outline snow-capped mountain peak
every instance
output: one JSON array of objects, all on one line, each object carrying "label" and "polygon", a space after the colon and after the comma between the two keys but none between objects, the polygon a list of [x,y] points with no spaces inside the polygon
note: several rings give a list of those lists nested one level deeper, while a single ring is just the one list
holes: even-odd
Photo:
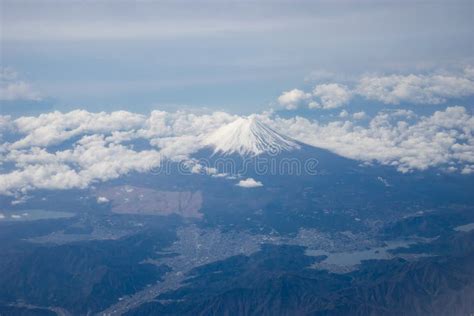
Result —
[{"label": "snow-capped mountain peak", "polygon": [[244,156],[255,156],[264,153],[277,153],[283,151],[289,151],[301,148],[296,142],[290,138],[282,135],[272,129],[253,116],[239,118],[235,121],[221,127],[206,138],[205,145],[214,148],[214,153],[220,153],[224,155],[237,154]]}]

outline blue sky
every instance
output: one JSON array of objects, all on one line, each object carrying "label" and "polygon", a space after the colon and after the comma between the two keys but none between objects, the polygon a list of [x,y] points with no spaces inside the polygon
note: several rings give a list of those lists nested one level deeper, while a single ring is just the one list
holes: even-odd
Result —
[{"label": "blue sky", "polygon": [[42,97],[38,103],[52,105],[54,109],[67,110],[82,108],[92,111],[124,109],[137,112],[145,112],[157,108],[169,110],[189,108],[206,108],[246,114],[277,106],[276,101],[282,92],[296,88],[305,90],[321,80],[344,82],[367,73],[388,74],[403,74],[457,71],[466,65],[471,65],[474,54],[473,28],[474,6],[472,1],[241,1],[182,1],[164,2],[130,1],[16,1],[2,0],[1,66],[14,72]]}]

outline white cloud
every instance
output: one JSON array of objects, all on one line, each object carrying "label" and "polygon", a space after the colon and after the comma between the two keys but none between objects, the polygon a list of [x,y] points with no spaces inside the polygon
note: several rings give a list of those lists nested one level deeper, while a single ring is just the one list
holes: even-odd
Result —
[{"label": "white cloud", "polygon": [[8,83],[4,85],[0,86],[0,100],[7,101],[24,100],[28,100],[37,101],[41,100],[40,94],[32,88],[30,84],[22,81],[16,82]]},{"label": "white cloud", "polygon": [[110,200],[105,197],[101,196],[100,196],[98,197],[97,198],[97,203],[102,204],[108,203],[109,201]]},{"label": "white cloud", "polygon": [[315,87],[312,93],[307,93],[301,90],[295,89],[284,93],[279,99],[279,103],[288,109],[294,109],[307,104],[309,108],[332,109],[344,106],[355,96],[363,97],[368,100],[374,100],[386,104],[397,105],[401,103],[420,104],[441,104],[446,102],[450,99],[462,98],[474,95],[474,67],[468,65],[461,73],[451,74],[428,74],[390,75],[365,75],[358,79],[353,79],[351,84],[348,86],[337,83],[332,83],[320,84]]},{"label": "white cloud", "polygon": [[339,113],[339,117],[342,118],[347,118],[349,115],[348,111],[344,110],[343,110]]},{"label": "white cloud", "polygon": [[358,84],[356,90],[358,94],[368,99],[382,102],[388,104],[399,104],[402,102],[407,102],[417,104],[438,104],[446,102],[447,99],[465,97],[474,94],[474,81],[464,77],[449,75],[412,75],[368,76],[362,77]]},{"label": "white cloud", "polygon": [[361,120],[366,118],[367,116],[365,112],[363,111],[359,111],[361,112],[357,112],[352,115],[352,117],[356,120]]},{"label": "white cloud", "polygon": [[314,88],[313,93],[313,97],[316,99],[308,105],[311,108],[332,109],[340,107],[345,105],[349,101],[351,97],[351,93],[348,88],[342,85],[334,83],[329,84],[324,84],[318,85]]},{"label": "white cloud", "polygon": [[381,112],[370,120],[368,126],[360,126],[350,121],[337,121],[323,124],[300,117],[288,119],[277,118],[271,122],[273,127],[278,130],[285,131],[287,135],[303,142],[319,147],[328,149],[346,157],[363,161],[377,161],[381,163],[394,166],[400,171],[405,172],[416,169],[421,170],[450,163],[456,163],[462,166],[474,163],[474,118],[463,106],[449,107],[443,111],[437,111],[430,116],[422,117],[410,125],[400,113]]},{"label": "white cloud", "polygon": [[9,101],[24,100],[37,101],[41,100],[40,94],[28,83],[19,79],[18,73],[13,70],[9,68],[0,69],[0,101]]},{"label": "white cloud", "polygon": [[292,89],[294,90],[287,91],[282,94],[278,99],[279,104],[283,106],[285,108],[289,110],[297,109],[298,107],[311,98],[311,94],[303,92],[302,90],[296,89]]},{"label": "white cloud", "polygon": [[11,193],[20,190],[22,193],[35,188],[56,189],[86,188],[87,184],[86,179],[80,177],[76,171],[72,170],[69,166],[58,164],[36,164],[32,165],[28,165],[23,168],[7,174],[0,174],[1,183],[0,188],[0,193],[5,194]]},{"label": "white cloud", "polygon": [[19,134],[26,134],[25,137],[12,144],[12,148],[23,148],[33,146],[40,146],[44,147],[59,144],[73,137],[83,135],[81,134],[110,133],[116,131],[137,129],[143,126],[146,120],[145,116],[124,111],[119,111],[108,113],[103,112],[97,113],[92,113],[82,110],[77,110],[66,113],[54,112],[39,115],[38,117],[20,117],[13,122]]},{"label": "white cloud", "polygon": [[[13,170],[0,175],[0,194],[24,192],[35,189],[58,189],[85,188],[96,182],[114,179],[132,172],[147,172],[161,165],[163,159],[178,160],[189,160],[195,152],[203,148],[207,136],[223,125],[235,120],[237,116],[221,112],[209,114],[198,114],[187,112],[170,112],[154,111],[148,117],[128,112],[94,113],[83,111],[74,111],[67,113],[54,112],[34,117],[21,117],[15,120],[1,116],[1,122],[6,122],[8,133],[13,133],[18,140],[12,143],[0,142],[0,164],[13,164]],[[391,165],[403,172],[438,167],[466,174],[472,173],[474,169],[474,118],[464,107],[456,106],[435,112],[431,115],[419,117],[411,111],[405,110],[382,111],[369,119],[364,112],[352,113],[343,110],[336,121],[324,123],[300,117],[282,118],[270,113],[258,115],[259,119],[276,130],[299,141],[330,150],[348,158]],[[137,152],[129,143],[138,138],[150,141],[151,148]],[[211,166],[203,165],[197,171],[204,174],[228,178],[232,175],[219,174]],[[247,179],[238,183],[244,185],[262,185],[258,181]],[[365,118],[364,125],[359,125],[358,119]]]},{"label": "white cloud", "polygon": [[320,84],[315,87],[312,93],[307,93],[298,89],[294,89],[283,93],[278,99],[279,104],[288,110],[293,110],[303,106],[306,106],[310,108],[331,109],[340,107],[346,104],[351,99],[351,93],[346,86],[335,83],[329,84]]},{"label": "white cloud", "polygon": [[240,180],[236,185],[244,188],[250,188],[261,187],[264,185],[259,181],[257,181],[252,178],[248,178],[244,180]]},{"label": "white cloud", "polygon": [[468,174],[473,174],[474,172],[474,165],[466,165],[468,166],[464,166],[461,172],[463,174],[470,175]]},{"label": "white cloud", "polygon": [[404,117],[408,119],[415,118],[416,116],[416,115],[413,111],[404,109],[397,109],[391,112],[391,116],[398,117]]},{"label": "white cloud", "polygon": [[42,148],[34,147],[27,149],[12,149],[2,160],[11,161],[15,163],[17,169],[9,173],[0,175],[0,193],[11,193],[19,189],[23,191],[34,189],[59,189],[84,188],[96,181],[104,181],[116,178],[133,171],[140,172],[146,172],[160,165],[162,159],[161,152],[154,150],[147,150],[138,152],[130,149],[123,145],[107,142],[103,135],[83,136],[72,148],[51,153]]}]

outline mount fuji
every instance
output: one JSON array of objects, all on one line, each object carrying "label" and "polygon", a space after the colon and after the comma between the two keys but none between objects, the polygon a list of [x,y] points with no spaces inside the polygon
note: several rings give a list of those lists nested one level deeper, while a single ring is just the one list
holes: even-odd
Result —
[{"label": "mount fuji", "polygon": [[[208,162],[210,166],[222,173],[226,173],[253,176],[258,173],[260,178],[273,175],[286,175],[300,176],[308,170],[307,166],[312,163],[312,172],[320,174],[352,173],[361,169],[359,162],[338,155],[330,151],[303,143],[276,131],[253,115],[248,117],[241,117],[232,122],[221,127],[204,137],[202,149],[192,155],[192,158],[202,159]],[[268,173],[261,170],[272,170]],[[227,170],[221,168],[224,164]]]},{"label": "mount fuji", "polygon": [[246,118],[241,117],[229,124],[223,126],[211,134],[204,142],[205,145],[213,148],[215,154],[220,154],[225,156],[235,154],[242,156],[256,156],[265,153],[273,154],[283,151],[291,151],[301,149],[301,145],[296,141],[290,138],[280,134],[260,121],[254,115]]}]

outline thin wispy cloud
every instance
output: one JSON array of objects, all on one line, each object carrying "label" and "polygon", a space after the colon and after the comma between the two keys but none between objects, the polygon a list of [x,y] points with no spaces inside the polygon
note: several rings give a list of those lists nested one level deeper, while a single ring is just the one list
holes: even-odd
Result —
[{"label": "thin wispy cloud", "polygon": [[[192,107],[208,107],[249,114],[257,108],[262,111],[283,92],[297,88],[311,94],[316,85],[298,88],[304,78],[332,74],[349,77],[366,72],[418,74],[413,70],[450,66],[461,63],[472,63],[471,4],[464,1],[450,1],[449,5],[431,5],[421,2],[395,2],[363,1],[356,5],[350,1],[284,1],[251,3],[238,1],[119,2],[112,2],[12,1],[2,1],[2,62],[4,67],[13,67],[21,73],[29,73],[34,80],[33,90],[56,99],[56,107],[69,110],[77,105],[92,111],[126,109],[131,111],[152,109],[152,105],[188,105]],[[338,84],[340,89],[321,86],[311,101],[312,108],[328,108],[343,107],[347,102],[346,83],[338,80],[326,81],[319,84],[329,85]],[[403,95],[381,95],[369,86],[357,91],[375,99],[390,102],[403,102]],[[24,86],[10,86],[9,98],[26,91]],[[421,101],[438,102],[445,99],[444,95],[426,95]]]},{"label": "thin wispy cloud", "polygon": [[27,100],[38,101],[42,98],[39,92],[29,83],[22,80],[17,72],[9,68],[5,68],[0,70],[0,101],[8,101]]}]

